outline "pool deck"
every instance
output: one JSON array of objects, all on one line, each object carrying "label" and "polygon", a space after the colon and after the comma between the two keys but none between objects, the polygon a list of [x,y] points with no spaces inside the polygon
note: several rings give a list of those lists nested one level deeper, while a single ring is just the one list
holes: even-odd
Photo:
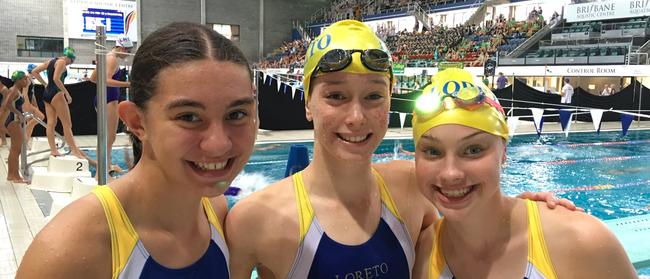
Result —
[{"label": "pool deck", "polygon": [[[14,278],[16,270],[27,248],[35,236],[49,220],[38,206],[37,199],[29,188],[29,185],[13,183],[6,181],[7,171],[6,159],[8,154],[8,146],[0,146],[0,155],[3,159],[0,164],[0,274],[0,278]],[[302,130],[300,131],[260,131],[258,138],[258,143],[299,141],[313,140],[313,130]],[[412,130],[408,128],[398,129],[389,129],[386,138],[407,138],[412,136]],[[96,146],[96,136],[75,136],[77,145],[83,148]],[[535,133],[535,128],[531,122],[521,122],[517,129],[517,134],[524,133]],[[594,131],[592,123],[573,123],[570,131]],[[602,122],[601,131],[614,130],[621,130],[621,124],[617,122]],[[544,123],[544,133],[561,131],[559,123]],[[629,129],[650,129],[650,122],[640,123],[634,122]],[[119,135],[114,146],[128,145],[128,138],[124,135]]]}]

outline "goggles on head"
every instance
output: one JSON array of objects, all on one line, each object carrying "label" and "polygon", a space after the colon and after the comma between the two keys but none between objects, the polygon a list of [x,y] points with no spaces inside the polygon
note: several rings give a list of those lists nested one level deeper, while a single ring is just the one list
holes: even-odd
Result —
[{"label": "goggles on head", "polygon": [[429,130],[440,125],[453,124],[470,127],[501,137],[507,141],[509,140],[509,133],[506,121],[505,112],[492,92],[473,77],[471,73],[462,69],[450,68],[438,72],[432,79],[432,83],[426,86],[421,96],[416,100],[412,123],[415,143]]},{"label": "goggles on head", "polygon": [[475,87],[468,87],[449,93],[438,94],[426,92],[417,99],[415,109],[418,116],[418,121],[426,121],[438,115],[446,110],[452,109],[456,107],[472,111],[476,110],[486,104],[493,107],[498,110],[501,114],[505,116],[505,111],[499,103],[486,95],[484,91]]},{"label": "goggles on head", "polygon": [[382,50],[378,49],[368,49],[364,50],[356,49],[349,50],[339,49],[332,49],[324,54],[319,61],[315,72],[319,71],[325,73],[343,70],[351,64],[353,60],[352,54],[358,52],[360,53],[360,58],[363,65],[370,70],[380,72],[388,72],[391,70],[392,64],[389,54]]}]

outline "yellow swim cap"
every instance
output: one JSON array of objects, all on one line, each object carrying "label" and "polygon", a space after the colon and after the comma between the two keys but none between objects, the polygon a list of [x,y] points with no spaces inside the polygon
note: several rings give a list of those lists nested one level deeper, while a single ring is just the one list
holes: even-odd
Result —
[{"label": "yellow swim cap", "polygon": [[494,94],[481,82],[473,77],[471,73],[465,70],[456,68],[450,68],[439,72],[432,77],[432,82],[424,88],[421,96],[417,99],[412,122],[414,140],[416,144],[425,132],[437,126],[445,124],[457,124],[478,129],[503,138],[508,142],[508,127],[503,110]]},{"label": "yellow swim cap", "polygon": [[[383,50],[388,56],[389,61],[393,62],[389,52],[383,41],[377,37],[371,28],[363,23],[355,20],[343,20],[335,23],[328,27],[317,37],[313,40],[307,50],[305,61],[303,83],[305,98],[306,103],[310,93],[310,82],[313,75],[319,73],[314,73],[320,61],[324,54],[331,50],[337,49],[346,50],[361,50],[376,49]],[[368,69],[361,61],[361,54],[356,52],[352,54],[352,62],[346,68],[340,71],[351,73],[384,73]],[[392,77],[392,67],[385,75]]]}]

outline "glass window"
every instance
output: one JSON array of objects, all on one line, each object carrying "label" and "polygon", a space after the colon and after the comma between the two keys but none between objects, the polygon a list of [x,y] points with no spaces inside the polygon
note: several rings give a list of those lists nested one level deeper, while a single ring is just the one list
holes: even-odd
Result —
[{"label": "glass window", "polygon": [[63,52],[63,38],[39,37],[21,36],[17,36],[17,41],[16,45],[17,49],[17,55],[20,57],[52,57]]},{"label": "glass window", "polygon": [[213,24],[213,30],[217,31],[219,33],[229,39],[233,41],[239,41],[240,39],[240,27],[239,25],[217,24]]}]

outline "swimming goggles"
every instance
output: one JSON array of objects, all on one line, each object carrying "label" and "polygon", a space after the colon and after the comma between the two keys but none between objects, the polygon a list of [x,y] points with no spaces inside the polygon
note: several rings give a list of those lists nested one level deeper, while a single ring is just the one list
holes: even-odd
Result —
[{"label": "swimming goggles", "polygon": [[[487,96],[483,90],[475,87],[468,87],[448,93],[437,94],[433,92],[425,92],[416,100],[415,110],[418,117],[418,121],[426,121],[440,114],[445,110],[452,109],[456,107],[471,111],[476,110],[486,104],[493,107],[505,116],[505,112],[501,105],[495,100]],[[436,89],[433,87],[432,91]],[[445,100],[452,100],[450,102]]]},{"label": "swimming goggles", "polygon": [[321,58],[316,68],[316,72],[320,71],[324,73],[340,71],[349,66],[352,62],[352,54],[357,52],[361,53],[361,62],[369,70],[380,72],[390,72],[392,68],[392,62],[389,54],[382,50],[378,49],[368,49],[364,50],[356,49],[349,50],[337,49],[332,49],[324,54]]}]

